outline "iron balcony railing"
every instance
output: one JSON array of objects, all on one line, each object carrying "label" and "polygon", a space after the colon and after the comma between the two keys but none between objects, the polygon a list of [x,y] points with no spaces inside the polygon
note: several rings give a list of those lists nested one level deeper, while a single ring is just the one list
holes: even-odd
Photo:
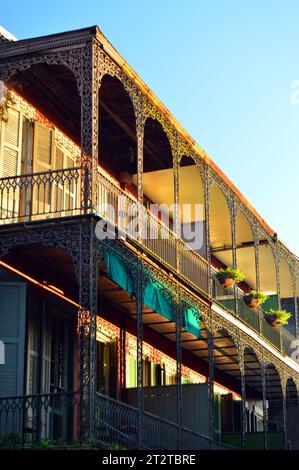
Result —
[{"label": "iron balcony railing", "polygon": [[[121,189],[118,183],[99,167],[96,174],[96,200],[90,210],[96,211],[98,215],[117,228],[118,235],[130,238],[139,244],[156,258],[178,273],[189,283],[204,292],[208,293],[209,275],[208,262],[192,249],[155,215],[139,204],[131,194]],[[34,221],[52,218],[78,215],[82,214],[84,209],[81,201],[81,167],[75,167],[10,177],[0,178],[0,224],[5,224]],[[255,330],[259,332],[273,344],[287,355],[291,355],[295,338],[285,329],[275,330],[259,317],[258,311],[250,309],[239,299],[239,317]],[[228,292],[221,288],[220,284],[214,280],[214,297],[234,314],[234,308],[229,305],[229,297],[234,291]],[[141,217],[137,220],[141,227],[137,235],[131,222],[136,213]]]},{"label": "iron balcony railing", "polygon": [[[138,409],[101,394],[97,394],[95,407],[96,427],[95,439],[79,443],[78,436],[78,418],[80,414],[80,406],[77,392],[64,392],[66,393],[43,394],[0,398],[0,449],[41,448],[64,447],[68,448],[77,447],[81,444],[101,448],[112,449],[138,449],[138,426],[139,420]],[[176,450],[185,449],[192,450],[217,449],[232,449],[232,447],[224,443],[212,443],[210,437],[196,433],[184,428],[179,432],[178,425],[174,423],[145,412],[143,416],[142,439],[141,449],[158,450]]]},{"label": "iron balcony railing", "polygon": [[81,210],[80,197],[80,175],[81,169],[79,167],[60,170],[56,170],[3,178],[0,178],[0,220],[2,224],[31,221],[42,219],[66,216],[80,214]]},{"label": "iron balcony railing", "polygon": [[[96,199],[93,203],[94,208],[88,208],[92,211],[96,210],[98,214],[109,222],[117,225],[118,233],[131,238],[140,244],[158,259],[173,269],[189,282],[204,292],[208,292],[208,262],[194,251],[181,239],[155,216],[141,205],[138,205],[136,200],[132,195],[125,191],[99,167],[97,172],[96,185]],[[25,222],[59,217],[79,215],[83,213],[83,209],[81,201],[81,168],[77,167],[3,178],[0,178],[0,223],[5,224]],[[143,228],[141,236],[135,234],[131,222],[133,217],[129,215],[137,212],[141,215],[138,221]]]},{"label": "iron balcony railing", "polygon": [[76,417],[78,414],[78,398],[76,392],[64,392],[66,393],[42,394],[0,398],[0,448],[37,447],[76,445],[77,440],[76,425]]},{"label": "iron balcony railing", "polygon": [[[97,442],[98,446],[105,447],[111,449],[115,448],[134,449],[138,449],[138,409],[134,407],[106,396],[99,394],[97,396],[96,423]],[[145,411],[143,418],[142,439],[142,448],[156,450],[180,450],[178,448],[191,450],[212,449],[213,445],[210,437],[199,434],[183,428],[181,432],[181,437],[179,440],[179,428],[177,424],[158,417]]]},{"label": "iron balcony railing", "polygon": [[[151,253],[155,257],[176,271],[184,278],[198,288],[205,292],[208,292],[208,262],[192,249],[167,226],[152,213],[143,206],[137,203],[137,200],[129,193],[124,191],[98,168],[97,179],[97,195],[96,208],[99,215],[118,228],[118,233],[129,237],[139,243]],[[135,230],[136,224],[131,222],[135,218],[138,213],[139,232]]]},{"label": "iron balcony railing", "polygon": [[260,334],[284,354],[290,357],[294,351],[296,344],[296,337],[286,330],[283,326],[277,329],[273,328],[265,319],[263,310],[249,308],[242,299],[244,294],[241,289],[237,288],[237,292],[238,314],[236,315],[236,302],[234,289],[224,289],[217,280],[215,276],[217,271],[212,268],[213,280],[213,296],[216,302],[226,309],[232,314],[240,319],[253,329]]}]

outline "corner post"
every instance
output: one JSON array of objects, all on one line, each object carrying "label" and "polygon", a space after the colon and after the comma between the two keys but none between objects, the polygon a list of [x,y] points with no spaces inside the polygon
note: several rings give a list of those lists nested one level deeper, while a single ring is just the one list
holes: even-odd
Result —
[{"label": "corner post", "polygon": [[80,261],[79,266],[79,305],[80,305],[78,317],[79,341],[79,389],[80,409],[79,432],[81,443],[89,443],[95,439],[96,435],[96,423],[95,419],[96,399],[96,339],[97,317],[97,284],[98,276],[99,248],[96,242],[95,235],[95,225],[94,220],[90,219],[81,223],[79,244],[80,252],[79,257]]},{"label": "corner post", "polygon": [[81,191],[81,207],[84,214],[93,212],[96,204],[96,175],[98,156],[98,94],[99,82],[98,77],[99,73],[98,56],[98,45],[96,39],[94,39],[87,43],[82,54],[81,74],[79,87],[81,98]]}]

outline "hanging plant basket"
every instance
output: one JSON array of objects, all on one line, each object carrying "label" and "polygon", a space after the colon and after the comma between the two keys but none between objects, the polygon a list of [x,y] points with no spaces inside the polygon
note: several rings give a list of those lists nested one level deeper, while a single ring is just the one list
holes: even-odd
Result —
[{"label": "hanging plant basket", "polygon": [[219,282],[222,286],[222,287],[226,289],[230,289],[234,287],[235,282],[240,282],[245,279],[244,278],[245,276],[241,273],[239,269],[229,268],[229,267],[225,269],[221,269],[217,272],[216,277]]},{"label": "hanging plant basket", "polygon": [[281,322],[280,322],[275,314],[269,314],[265,316],[267,322],[274,328],[279,328],[281,326]]},{"label": "hanging plant basket", "polygon": [[263,303],[268,299],[268,296],[267,296],[261,292],[253,291],[253,289],[250,293],[250,294],[245,295],[243,298],[244,301],[249,308],[256,308]]},{"label": "hanging plant basket", "polygon": [[245,295],[243,298],[244,301],[249,308],[257,308],[259,306],[259,302],[257,298],[252,294],[247,294],[249,295]]},{"label": "hanging plant basket", "polygon": [[266,313],[265,318],[268,323],[274,328],[277,328],[284,324],[284,325],[288,324],[288,320],[291,318],[292,314],[283,310],[275,310],[271,309],[269,313]]},{"label": "hanging plant basket", "polygon": [[218,282],[225,288],[228,289],[233,287],[235,282],[233,277],[230,273],[220,272],[216,275]]}]

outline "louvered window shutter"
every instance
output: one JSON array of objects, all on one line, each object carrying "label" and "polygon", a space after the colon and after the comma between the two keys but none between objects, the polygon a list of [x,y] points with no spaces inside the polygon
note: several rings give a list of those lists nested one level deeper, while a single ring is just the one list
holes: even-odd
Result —
[{"label": "louvered window shutter", "polygon": [[39,340],[38,325],[35,317],[32,312],[30,312],[28,322],[28,331],[27,338],[28,336],[27,345],[28,354],[27,365],[27,394],[31,395],[39,392]]},{"label": "louvered window shutter", "polygon": [[[54,132],[51,128],[36,122],[35,125],[34,132],[33,173],[48,172],[52,169],[53,151],[54,146],[53,137]],[[35,176],[33,191],[33,214],[49,214],[51,211],[51,184],[49,179],[49,175],[41,175],[37,177]]]},{"label": "louvered window shutter", "polygon": [[[0,177],[3,178],[14,177],[21,173],[21,150],[22,140],[21,136],[22,128],[22,122],[20,112],[14,109],[10,108],[8,110],[8,122],[2,121],[1,126],[0,155]],[[2,183],[0,192],[1,208],[0,218],[5,219],[7,218],[12,219],[18,216],[19,208],[19,190],[13,187],[13,181],[9,180],[8,182]]]},{"label": "louvered window shutter", "polygon": [[47,314],[44,319],[43,338],[43,364],[42,387],[42,393],[50,393],[50,380],[51,358],[51,319]]},{"label": "louvered window shutter", "polygon": [[[54,211],[56,215],[70,215],[75,207],[76,202],[76,190],[77,188],[75,182],[72,178],[70,172],[63,171],[65,172],[54,175],[56,180],[53,184],[53,201]],[[55,149],[55,159],[54,170],[65,170],[69,168],[73,168],[75,165],[76,157],[74,156],[67,150],[56,144]]]},{"label": "louvered window shutter", "polygon": [[14,396],[23,394],[24,364],[25,325],[26,288],[26,283],[8,282],[0,282],[0,339],[4,342],[5,348],[5,364],[0,366],[0,396]]}]

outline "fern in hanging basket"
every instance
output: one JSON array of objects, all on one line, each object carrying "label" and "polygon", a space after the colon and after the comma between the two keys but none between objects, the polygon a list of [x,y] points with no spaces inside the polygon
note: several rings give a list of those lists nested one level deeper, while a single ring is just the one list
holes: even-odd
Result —
[{"label": "fern in hanging basket", "polygon": [[234,283],[242,282],[245,278],[244,274],[237,268],[232,268],[228,267],[225,269],[221,269],[217,272],[216,277],[217,279],[223,287],[228,289],[233,287]]},{"label": "fern in hanging basket", "polygon": [[264,303],[268,298],[268,296],[261,292],[255,291],[256,290],[251,290],[251,292],[243,297],[244,301],[247,305],[247,306],[251,308],[255,308]]},{"label": "fern in hanging basket", "polygon": [[265,316],[266,320],[272,327],[276,328],[282,325],[288,325],[288,321],[292,316],[293,315],[285,310],[278,310],[270,309],[270,312],[266,312]]}]

